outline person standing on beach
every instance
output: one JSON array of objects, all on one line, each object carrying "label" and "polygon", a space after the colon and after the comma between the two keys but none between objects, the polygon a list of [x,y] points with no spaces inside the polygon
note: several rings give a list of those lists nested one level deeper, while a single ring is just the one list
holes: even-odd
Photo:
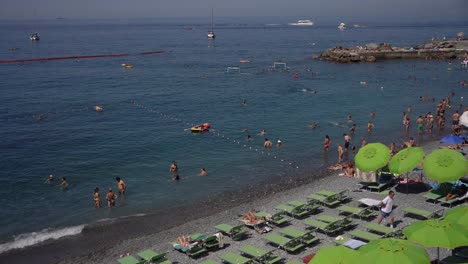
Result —
[{"label": "person standing on beach", "polygon": [[97,186],[94,191],[94,195],[93,196],[94,200],[94,204],[95,208],[100,208],[101,206],[101,202],[99,193],[99,189]]},{"label": "person standing on beach", "polygon": [[361,142],[361,147],[364,147],[367,143],[365,137],[362,137]]},{"label": "person standing on beach", "polygon": [[423,125],[424,120],[423,120],[422,116],[419,116],[417,120],[416,121],[418,133],[418,135],[422,135],[423,133],[424,126]]},{"label": "person standing on beach", "polygon": [[343,135],[345,143],[344,144],[344,150],[347,151],[348,151],[348,149],[350,144],[351,138],[348,134],[344,133]]},{"label": "person standing on beach", "polygon": [[427,127],[426,125],[426,127],[429,135],[432,135],[432,131],[434,124],[435,120],[433,115],[428,115]]},{"label": "person standing on beach", "polygon": [[389,191],[389,193],[379,204],[380,208],[380,215],[378,216],[377,223],[380,224],[384,218],[390,217],[390,227],[393,228],[394,226],[394,216],[391,215],[393,208],[394,199],[395,193],[394,191]]},{"label": "person standing on beach", "polygon": [[343,160],[344,154],[344,150],[342,146],[338,143],[337,142],[338,150],[338,163],[341,163]]},{"label": "person standing on beach", "polygon": [[106,200],[108,201],[108,207],[111,208],[115,206],[115,201],[117,197],[117,195],[113,192],[111,188],[109,188],[109,190],[106,196]]},{"label": "person standing on beach", "polygon": [[410,125],[410,118],[408,117],[407,116],[405,122],[404,120],[404,125],[406,133],[409,133]]},{"label": "person standing on beach", "polygon": [[459,123],[460,114],[459,113],[457,109],[456,111],[452,116],[452,128],[458,125]]},{"label": "person standing on beach", "polygon": [[119,177],[116,177],[117,184],[119,195],[119,196],[123,196],[125,195],[126,185],[124,181]]},{"label": "person standing on beach", "polygon": [[331,140],[329,136],[327,135],[326,134],[323,146],[323,150],[326,151],[328,151],[331,144]]}]

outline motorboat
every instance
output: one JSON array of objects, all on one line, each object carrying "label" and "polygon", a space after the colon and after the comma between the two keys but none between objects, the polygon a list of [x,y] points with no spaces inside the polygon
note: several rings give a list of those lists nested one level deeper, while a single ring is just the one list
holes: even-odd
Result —
[{"label": "motorboat", "polygon": [[212,8],[211,24],[211,29],[212,30],[208,31],[207,36],[208,39],[215,39],[215,33],[213,27],[214,29],[213,14],[213,10]]},{"label": "motorboat", "polygon": [[33,41],[39,41],[40,39],[39,35],[37,34],[39,33],[34,33],[30,35],[30,40]]},{"label": "motorboat", "polygon": [[288,23],[288,25],[299,26],[313,26],[314,24],[315,23],[310,20],[299,20],[296,22],[292,23]]},{"label": "motorboat", "polygon": [[338,27],[339,30],[343,31],[347,29],[347,25],[345,23],[341,22]]},{"label": "motorboat", "polygon": [[209,131],[210,127],[211,127],[210,123],[205,123],[197,125],[196,125],[191,128],[191,132],[195,133],[199,133]]}]

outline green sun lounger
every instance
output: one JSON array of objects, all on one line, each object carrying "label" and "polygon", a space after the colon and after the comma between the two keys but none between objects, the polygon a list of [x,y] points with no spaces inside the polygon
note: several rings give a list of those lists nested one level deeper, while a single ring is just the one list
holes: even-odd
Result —
[{"label": "green sun lounger", "polygon": [[367,230],[384,235],[384,236],[388,236],[395,232],[395,229],[381,225],[374,223],[368,223],[365,227]]},{"label": "green sun lounger", "polygon": [[316,231],[319,231],[324,233],[328,235],[332,235],[338,232],[340,232],[347,228],[350,224],[352,222],[348,222],[348,218],[347,220],[346,218],[336,222],[330,222],[328,223],[321,221],[313,219],[308,219],[304,221],[304,224]]},{"label": "green sun lounger", "polygon": [[201,264],[220,264],[218,262],[210,259],[208,259],[206,260],[199,263]]},{"label": "green sun lounger", "polygon": [[241,239],[249,233],[245,230],[243,230],[243,226],[245,225],[232,226],[227,224],[220,224],[215,226],[216,229],[232,238],[234,240],[239,240]]},{"label": "green sun lounger", "polygon": [[435,218],[439,218],[443,216],[443,213],[444,209],[440,209],[433,212],[420,209],[411,207],[406,207],[401,210],[405,212],[404,216],[408,215],[415,216],[421,218],[428,219]]},{"label": "green sun lounger", "polygon": [[301,218],[309,214],[309,211],[305,209],[305,204],[298,206],[293,206],[284,204],[280,204],[275,207],[275,209],[282,211],[296,218]]},{"label": "green sun lounger", "polygon": [[351,218],[349,217],[338,217],[326,215],[320,215],[315,219],[329,224],[334,224],[340,226],[341,226],[344,228],[348,227],[352,222]]},{"label": "green sun lounger", "polygon": [[284,216],[284,211],[281,211],[271,215],[269,213],[262,211],[261,211],[254,214],[258,217],[265,217],[267,220],[267,222],[272,224],[276,226],[281,226],[287,224],[285,223],[289,223],[289,219],[288,218]]},{"label": "green sun lounger", "polygon": [[197,243],[197,244],[192,246],[185,252],[189,257],[196,258],[203,254],[207,252],[208,251],[204,248],[204,244],[202,243]]},{"label": "green sun lounger", "polygon": [[213,235],[208,237],[204,240],[204,247],[205,249],[210,250],[219,249],[220,245],[217,237]]},{"label": "green sun lounger", "polygon": [[360,230],[354,230],[349,233],[353,238],[358,238],[363,240],[370,241],[382,238],[382,236],[377,234],[366,231]]},{"label": "green sun lounger", "polygon": [[458,203],[462,203],[465,202],[466,199],[468,199],[468,191],[464,196],[460,197],[456,197],[456,198],[448,200],[446,200],[445,196],[438,199],[437,201],[440,202],[441,205],[447,205],[451,208],[454,204]]},{"label": "green sun lounger", "polygon": [[350,214],[361,219],[367,219],[371,217],[373,217],[377,215],[377,213],[369,208],[360,208],[342,205],[337,208],[338,211],[343,214]]},{"label": "green sun lounger", "polygon": [[171,262],[167,260],[165,256],[166,256],[167,252],[162,253],[158,253],[150,249],[148,249],[137,253],[137,255],[147,262],[156,263],[171,263]]},{"label": "green sun lounger", "polygon": [[238,254],[232,252],[228,252],[220,256],[220,257],[223,261],[223,262],[231,264],[243,264],[252,263],[253,261],[253,260],[242,256]]},{"label": "green sun lounger", "polygon": [[314,201],[318,202],[328,207],[332,207],[337,205],[341,203],[342,202],[339,198],[338,194],[335,193],[331,195],[325,196],[326,193],[331,194],[331,192],[322,191],[322,192],[317,193],[308,195],[307,198]]},{"label": "green sun lounger", "polygon": [[116,260],[121,264],[143,264],[144,262],[139,260],[132,256],[126,256],[124,257]]},{"label": "green sun lounger", "polygon": [[299,241],[300,240],[290,239],[280,235],[277,233],[270,233],[266,235],[263,238],[269,241],[269,243],[276,245],[285,250],[289,252],[294,252],[306,246]]},{"label": "green sun lounger", "polygon": [[334,192],[325,190],[322,190],[318,192],[315,194],[321,195],[327,197],[336,195],[338,193]]},{"label": "green sun lounger", "polygon": [[242,247],[241,246],[240,250],[242,253],[254,259],[254,261],[259,262],[257,263],[273,264],[278,262],[282,260],[282,258],[277,256],[272,255],[275,250],[267,250],[250,245],[246,245]]},{"label": "green sun lounger", "polygon": [[295,260],[293,260],[286,263],[287,264],[303,264],[303,262],[301,261]]},{"label": "green sun lounger", "polygon": [[312,234],[312,231],[305,232],[291,227],[288,227],[280,229],[279,228],[278,232],[287,237],[294,238],[292,239],[297,239],[303,243],[304,244],[309,245],[319,240],[319,239]]}]

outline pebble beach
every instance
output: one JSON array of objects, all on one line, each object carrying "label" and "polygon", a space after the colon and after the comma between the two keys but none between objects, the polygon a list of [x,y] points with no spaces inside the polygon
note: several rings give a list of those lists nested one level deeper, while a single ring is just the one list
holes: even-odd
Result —
[{"label": "pebble beach", "polygon": [[[357,207],[361,198],[383,199],[388,190],[379,193],[361,190],[358,184],[360,180],[341,177],[335,173],[299,187],[285,191],[274,193],[264,198],[250,201],[231,208],[227,208],[213,215],[193,220],[178,226],[153,234],[148,234],[134,239],[130,239],[115,245],[98,255],[87,255],[58,262],[62,263],[116,263],[119,256],[129,253],[135,254],[146,249],[151,249],[157,252],[168,252],[167,258],[174,263],[199,263],[205,260],[210,259],[221,263],[219,256],[228,252],[240,253],[238,249],[247,244],[270,250],[275,248],[262,238],[263,235],[250,228],[250,237],[240,241],[234,241],[225,235],[225,247],[216,251],[212,251],[196,259],[191,258],[184,254],[173,249],[171,243],[175,241],[178,236],[200,233],[210,235],[216,233],[215,225],[222,223],[233,225],[240,225],[239,217],[251,210],[273,212],[276,205],[293,200],[306,201],[306,195],[323,190],[327,190],[336,192],[348,189],[352,199],[346,205]],[[435,211],[441,209],[447,210],[449,208],[426,201],[421,194],[425,191],[411,190],[408,194],[397,191],[395,199],[395,208],[393,212],[395,217],[396,229],[401,229],[418,219],[405,216],[401,208],[413,207],[429,211]],[[324,245],[335,245],[334,240],[338,234],[333,236],[317,233],[316,235],[320,238],[319,242],[305,248],[294,254],[290,254],[280,249],[275,250],[275,254],[282,257],[285,263],[294,260],[302,261],[304,256],[317,252]],[[302,230],[306,230],[306,226],[303,222],[307,219],[312,219],[318,215],[313,214],[303,219],[297,219],[290,217],[290,226]],[[370,222],[376,222],[376,217],[366,221],[354,218],[355,227],[339,235],[346,236],[350,230],[359,229],[363,230],[365,225]],[[321,206],[320,214],[338,216],[338,210]],[[427,154],[441,145],[437,142],[431,142],[422,147]],[[427,250],[432,260],[437,258],[436,248],[428,248]],[[440,248],[440,257],[443,258],[451,254],[450,250]],[[429,179],[423,178],[424,183],[428,183]],[[388,224],[385,219],[382,224]],[[274,226],[273,231],[278,228]]]}]

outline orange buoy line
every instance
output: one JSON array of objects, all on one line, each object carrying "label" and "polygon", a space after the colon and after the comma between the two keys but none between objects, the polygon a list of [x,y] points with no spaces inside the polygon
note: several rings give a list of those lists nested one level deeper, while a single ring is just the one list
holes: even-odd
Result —
[{"label": "orange buoy line", "polygon": [[[26,62],[45,61],[58,60],[79,59],[95,58],[116,57],[120,57],[131,56],[131,54],[125,53],[123,54],[111,54],[89,55],[73,56],[55,57],[34,58],[30,59],[20,59],[4,60],[0,60],[0,64],[5,63],[15,63]],[[134,55],[145,55],[156,54],[165,53],[165,51],[153,51],[149,52],[145,52],[137,53]]]}]

